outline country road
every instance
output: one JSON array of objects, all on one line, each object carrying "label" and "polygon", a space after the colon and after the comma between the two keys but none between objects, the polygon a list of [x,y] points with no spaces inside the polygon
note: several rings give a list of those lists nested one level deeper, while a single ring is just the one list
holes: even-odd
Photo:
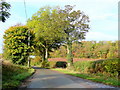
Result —
[{"label": "country road", "polygon": [[[86,80],[76,77],[68,75],[66,75],[62,73],[48,69],[36,69],[36,70],[35,74],[30,77],[26,82],[27,83],[25,83],[19,88],[28,88],[26,89],[33,88],[116,88],[114,87],[98,83],[93,82],[88,80]],[[117,87],[116,89],[118,90]]]}]

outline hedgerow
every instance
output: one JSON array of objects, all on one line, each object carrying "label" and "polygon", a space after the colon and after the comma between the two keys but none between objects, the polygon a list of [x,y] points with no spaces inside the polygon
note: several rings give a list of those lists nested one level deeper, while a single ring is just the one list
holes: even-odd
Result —
[{"label": "hedgerow", "polygon": [[93,61],[78,61],[74,63],[74,70],[77,71],[85,73],[100,73],[105,74],[111,76],[118,77],[118,72],[120,72],[120,68],[118,67],[120,64],[118,62],[120,59],[107,59],[109,60],[105,60]]}]

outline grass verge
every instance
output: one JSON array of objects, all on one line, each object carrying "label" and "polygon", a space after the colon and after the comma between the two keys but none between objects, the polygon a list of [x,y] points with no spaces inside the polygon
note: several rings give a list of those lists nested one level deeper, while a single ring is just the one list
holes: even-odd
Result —
[{"label": "grass verge", "polygon": [[100,74],[94,74],[86,73],[82,73],[69,70],[65,69],[58,68],[54,69],[51,69],[57,71],[70,75],[78,77],[85,79],[91,80],[95,82],[103,83],[107,85],[110,85],[120,87],[120,80],[117,79],[119,78],[111,77],[107,76],[99,73]]},{"label": "grass verge", "polygon": [[16,65],[9,63],[3,62],[2,65],[2,89],[12,89],[16,88],[20,85],[22,81],[34,73],[34,69],[23,66]]}]

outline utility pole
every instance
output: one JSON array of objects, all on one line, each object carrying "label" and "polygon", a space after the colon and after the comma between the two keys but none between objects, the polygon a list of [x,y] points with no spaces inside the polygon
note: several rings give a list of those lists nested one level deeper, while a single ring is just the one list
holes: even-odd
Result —
[{"label": "utility pole", "polygon": [[[28,30],[28,48],[30,45],[30,30]],[[25,0],[24,1],[24,6],[25,10],[26,20],[27,22],[27,15],[26,4]],[[30,62],[29,51],[28,54],[28,67],[30,67]]]}]

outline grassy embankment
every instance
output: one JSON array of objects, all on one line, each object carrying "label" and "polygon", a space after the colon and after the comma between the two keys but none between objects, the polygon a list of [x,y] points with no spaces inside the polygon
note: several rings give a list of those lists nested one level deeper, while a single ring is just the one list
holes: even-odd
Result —
[{"label": "grassy embankment", "polygon": [[34,69],[23,66],[15,65],[8,62],[3,62],[2,65],[2,88],[5,89],[16,88],[20,85],[22,81],[34,73]]},{"label": "grassy embankment", "polygon": [[118,65],[119,63],[118,64],[119,59],[115,59],[110,60],[96,61],[81,61],[74,63],[74,69],[72,70],[65,69],[59,68],[51,69],[54,70],[70,75],[71,75],[85,79],[91,80],[97,82],[103,83],[109,85],[116,86],[120,86],[120,78],[119,80],[118,75],[119,67],[115,65]]}]

